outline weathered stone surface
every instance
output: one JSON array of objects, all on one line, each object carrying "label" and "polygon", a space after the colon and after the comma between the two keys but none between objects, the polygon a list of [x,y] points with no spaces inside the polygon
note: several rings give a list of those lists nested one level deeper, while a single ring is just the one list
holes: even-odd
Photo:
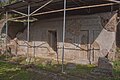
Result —
[{"label": "weathered stone surface", "polygon": [[42,63],[43,66],[50,65],[52,64],[52,60],[46,60],[43,62]]},{"label": "weathered stone surface", "polygon": [[108,15],[105,16],[101,16],[101,23],[104,29],[108,30],[106,31],[115,32],[116,30],[116,25],[117,23],[116,24],[117,20],[116,16],[117,18],[117,13],[112,13],[112,15],[109,15],[111,17],[105,17]]},{"label": "weathered stone surface", "polygon": [[67,63],[66,68],[67,69],[76,69],[76,64],[72,63]]},{"label": "weathered stone surface", "polygon": [[104,76],[102,75],[107,76],[108,76],[112,77],[113,75],[113,66],[111,62],[106,58],[104,57],[100,57],[98,61],[98,67],[94,69],[92,73],[94,74]]},{"label": "weathered stone surface", "polygon": [[98,68],[106,69],[111,70],[113,69],[113,66],[112,65],[108,59],[103,57],[100,57],[98,61]]},{"label": "weathered stone surface", "polygon": [[[109,52],[112,47],[112,45],[115,40],[115,32],[106,30],[106,28],[113,27],[112,30],[115,29],[116,26],[113,24],[116,23],[116,19],[112,19],[110,22],[114,23],[106,26],[104,29],[101,23],[101,17],[102,15],[105,20],[108,19],[108,22],[113,15],[111,15],[111,12],[107,12],[109,13],[103,13],[91,15],[84,15],[68,16],[66,19],[66,24],[65,43],[65,51],[64,49],[65,55],[65,60],[73,63],[86,64],[90,63],[91,60],[93,64],[97,62],[99,57],[102,57],[102,55],[100,54],[103,49],[107,49]],[[58,57],[58,60],[61,60],[62,54],[62,22],[63,22],[62,18],[56,18],[52,19],[40,20],[34,23],[31,23],[30,32],[30,41],[33,41],[33,43],[29,45],[34,46],[36,47],[34,49],[33,47],[30,51],[33,55],[34,51],[37,57],[46,58],[51,58],[51,57],[56,60]],[[17,54],[24,54],[24,56],[27,52],[27,45],[24,41],[26,40],[27,29],[25,27],[25,30],[19,35],[17,35],[19,45]],[[49,36],[48,35],[48,30],[56,30],[57,32],[57,53],[52,52],[50,51],[52,50],[47,41],[48,41]],[[98,43],[96,44],[91,48],[91,46],[93,42],[94,42]],[[18,27],[15,28],[16,31]],[[106,24],[104,24],[104,25],[108,24],[105,22]],[[12,32],[14,31],[10,31]],[[14,33],[10,33],[12,34]],[[50,54],[52,53],[52,55]],[[91,55],[92,54],[94,55]]]},{"label": "weathered stone surface", "polygon": [[1,32],[3,27],[4,27],[6,19],[5,21],[5,19],[1,19],[0,22],[0,34]]}]

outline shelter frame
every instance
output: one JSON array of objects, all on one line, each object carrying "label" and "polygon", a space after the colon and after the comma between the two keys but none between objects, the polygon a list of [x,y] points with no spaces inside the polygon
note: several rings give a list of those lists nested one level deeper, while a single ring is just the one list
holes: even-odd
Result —
[{"label": "shelter frame", "polygon": [[8,29],[8,21],[15,20],[16,19],[20,19],[26,17],[27,17],[27,54],[26,55],[28,59],[29,48],[30,34],[30,17],[36,16],[39,15],[43,15],[53,13],[59,12],[63,12],[64,16],[63,17],[63,31],[62,35],[63,33],[62,39],[63,37],[62,44],[62,72],[64,72],[64,49],[65,35],[66,21],[66,11],[69,11],[81,9],[92,8],[96,7],[111,6],[115,4],[111,2],[111,3],[102,4],[94,5],[87,6],[77,7],[67,8],[67,0],[63,0],[64,2],[63,1],[64,7],[64,9],[53,10],[39,13],[35,13],[37,12],[48,5],[49,4],[55,0],[49,0],[48,2],[38,8],[32,12],[30,12],[30,9],[31,5],[29,2],[28,4],[27,8],[28,6],[27,14],[20,12],[16,10],[9,10],[11,11],[18,14],[23,15],[21,17],[9,18],[8,20],[8,12],[6,9],[6,50],[7,48],[7,43]]}]

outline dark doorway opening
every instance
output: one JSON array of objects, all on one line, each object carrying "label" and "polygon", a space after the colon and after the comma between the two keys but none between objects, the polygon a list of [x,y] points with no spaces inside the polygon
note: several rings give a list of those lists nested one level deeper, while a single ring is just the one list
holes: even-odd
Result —
[{"label": "dark doorway opening", "polygon": [[51,48],[56,52],[57,52],[57,31],[55,30],[48,30],[48,43]]}]

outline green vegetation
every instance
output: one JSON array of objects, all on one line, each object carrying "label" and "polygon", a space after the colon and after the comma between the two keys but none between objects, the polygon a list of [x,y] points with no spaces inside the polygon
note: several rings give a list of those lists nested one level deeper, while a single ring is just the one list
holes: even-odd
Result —
[{"label": "green vegetation", "polygon": [[11,64],[4,62],[0,62],[0,80],[13,80],[13,78],[22,72],[24,71],[20,71],[22,70],[16,65]]},{"label": "green vegetation", "polygon": [[95,67],[94,65],[77,65],[76,69],[66,69],[66,72],[70,75],[74,76],[85,77],[86,75],[86,78]]},{"label": "green vegetation", "polygon": [[120,80],[120,61],[115,61],[114,64],[114,72],[116,79],[117,80],[119,79]]},{"label": "green vegetation", "polygon": [[[29,68],[30,67],[26,67],[25,58],[21,57],[17,58],[13,57],[15,58],[10,58],[8,57],[6,61],[6,56],[3,55],[1,56],[0,57],[1,60],[2,58],[2,61],[0,60],[0,80],[54,80],[50,78],[45,77],[52,73],[58,74],[59,75],[65,78],[62,80],[70,80],[68,79],[72,77],[70,76],[77,78],[75,77],[80,78],[75,80],[84,79],[86,80],[92,77],[93,79],[91,80],[120,80],[120,61],[115,61],[114,64],[114,77],[104,77],[100,76],[98,77],[91,75],[90,76],[91,71],[95,68],[95,65],[77,65],[75,69],[67,69],[65,64],[64,67],[65,65],[65,70],[66,74],[62,74],[61,71],[61,64],[57,64],[56,62],[49,64],[44,64],[41,62],[45,62],[45,59],[40,59],[40,60],[39,62],[38,58],[36,62],[34,62],[34,65],[32,64],[33,67],[31,67],[29,71]],[[32,71],[31,70],[31,68],[33,68],[33,71],[34,70],[42,72],[40,73]],[[22,63],[20,64],[16,64],[16,62],[18,63]],[[11,62],[7,62],[7,60],[9,61]]]},{"label": "green vegetation", "polygon": [[0,0],[0,6],[3,6],[14,3],[17,1],[21,1],[19,0]]},{"label": "green vegetation", "polygon": [[114,62],[114,67],[113,74],[114,72],[114,77],[109,78],[105,77],[102,77],[101,80],[120,80],[120,61],[114,61],[113,64]]}]

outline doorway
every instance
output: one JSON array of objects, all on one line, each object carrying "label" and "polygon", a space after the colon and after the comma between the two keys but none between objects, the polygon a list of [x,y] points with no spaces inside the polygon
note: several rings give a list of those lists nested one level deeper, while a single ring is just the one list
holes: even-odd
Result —
[{"label": "doorway", "polygon": [[56,52],[57,52],[57,31],[55,30],[48,30],[48,43],[51,48]]}]

